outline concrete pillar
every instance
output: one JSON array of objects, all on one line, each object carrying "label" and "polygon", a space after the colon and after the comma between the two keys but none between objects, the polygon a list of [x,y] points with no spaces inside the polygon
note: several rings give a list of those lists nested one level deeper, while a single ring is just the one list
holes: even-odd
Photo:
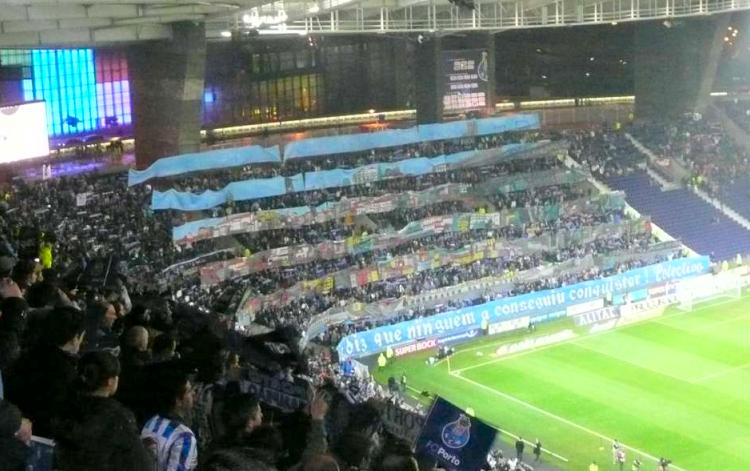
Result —
[{"label": "concrete pillar", "polygon": [[702,112],[706,107],[715,77],[724,37],[731,15],[715,15],[707,18],[662,22],[637,22],[635,33],[635,79],[636,113],[638,118],[672,116],[695,111]]},{"label": "concrete pillar", "polygon": [[415,85],[414,75],[415,73],[415,47],[414,43],[410,40],[400,37],[395,37],[390,39],[392,50],[392,64],[394,87],[395,94],[394,99],[394,109],[408,109],[413,107],[415,103],[414,93]]},{"label": "concrete pillar", "polygon": [[167,156],[198,151],[200,146],[201,111],[204,88],[206,51],[205,29],[203,23],[184,22],[172,24],[174,39],[130,46],[128,55],[131,86],[132,106],[134,113],[134,124],[136,164],[139,169],[145,168],[158,159]]},{"label": "concrete pillar", "polygon": [[424,36],[422,41],[418,43],[415,53],[415,62],[414,84],[416,102],[417,118],[417,124],[425,124],[441,122],[443,111],[442,89],[443,83],[441,75],[441,39],[437,37],[430,37]]}]

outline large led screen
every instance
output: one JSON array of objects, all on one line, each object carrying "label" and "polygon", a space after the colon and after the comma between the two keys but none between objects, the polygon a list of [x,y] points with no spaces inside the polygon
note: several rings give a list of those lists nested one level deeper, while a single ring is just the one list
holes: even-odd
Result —
[{"label": "large led screen", "polygon": [[49,155],[49,142],[47,128],[47,116],[44,102],[30,102],[22,104],[7,106],[0,106],[0,164],[18,161],[26,159]]},{"label": "large led screen", "polygon": [[489,61],[488,50],[474,50],[442,51],[442,71],[444,83],[443,98],[443,106],[446,113],[483,109],[488,106],[489,86]]}]

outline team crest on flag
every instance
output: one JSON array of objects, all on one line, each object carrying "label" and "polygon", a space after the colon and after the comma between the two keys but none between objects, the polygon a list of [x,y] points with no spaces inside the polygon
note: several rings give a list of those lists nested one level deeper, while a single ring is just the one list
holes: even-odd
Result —
[{"label": "team crest on flag", "polygon": [[459,449],[464,447],[470,440],[470,433],[471,421],[465,414],[460,414],[457,420],[448,424],[443,427],[441,435],[442,442],[448,447],[454,449]]}]

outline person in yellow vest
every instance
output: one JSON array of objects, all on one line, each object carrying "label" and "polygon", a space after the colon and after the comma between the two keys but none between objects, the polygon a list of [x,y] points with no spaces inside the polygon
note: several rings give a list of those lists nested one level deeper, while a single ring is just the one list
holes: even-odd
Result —
[{"label": "person in yellow vest", "polygon": [[592,462],[589,466],[588,471],[599,471],[599,467],[596,462],[597,461],[592,461]]},{"label": "person in yellow vest", "polygon": [[40,246],[39,253],[39,261],[44,269],[48,269],[51,268],[53,263],[52,246],[49,242],[43,241]]},{"label": "person in yellow vest", "polygon": [[384,368],[386,366],[387,362],[387,360],[384,354],[382,352],[378,357],[378,365],[380,369]]},{"label": "person in yellow vest", "polygon": [[252,255],[252,251],[248,248],[246,247],[243,251],[243,256],[244,258],[248,258]]}]

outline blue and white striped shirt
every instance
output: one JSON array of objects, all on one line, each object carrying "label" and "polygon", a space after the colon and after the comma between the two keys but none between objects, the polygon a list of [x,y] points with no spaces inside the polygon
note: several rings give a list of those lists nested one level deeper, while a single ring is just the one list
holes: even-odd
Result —
[{"label": "blue and white striped shirt", "polygon": [[148,449],[150,449],[156,458],[158,471],[193,471],[197,465],[197,444],[195,436],[189,427],[175,420],[160,415],[156,415],[146,422],[141,432],[141,438]]}]

